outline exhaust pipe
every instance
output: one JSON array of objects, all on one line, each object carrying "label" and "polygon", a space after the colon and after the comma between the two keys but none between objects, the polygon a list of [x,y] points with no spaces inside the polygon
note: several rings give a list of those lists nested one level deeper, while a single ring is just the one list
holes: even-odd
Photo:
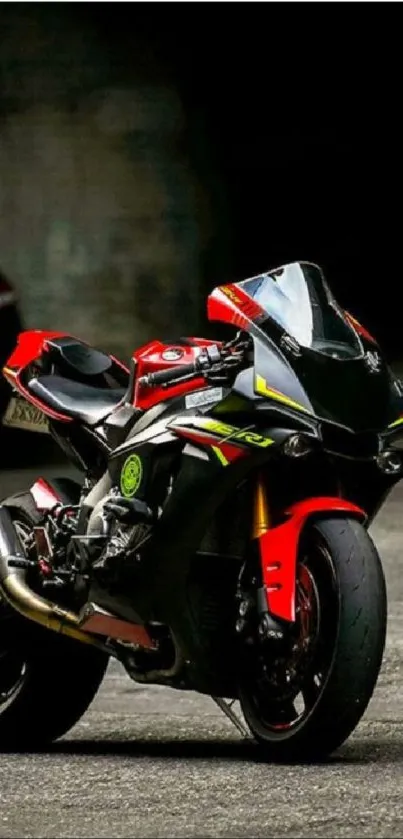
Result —
[{"label": "exhaust pipe", "polygon": [[[89,620],[88,607],[84,607],[83,616],[77,614],[57,605],[35,593],[26,583],[26,570],[9,566],[9,559],[26,559],[23,547],[14,526],[9,512],[6,507],[0,505],[0,591],[11,606],[24,617],[58,633],[66,635],[78,641],[97,647],[105,652],[111,653],[101,639],[91,634],[82,627],[83,622],[92,625]],[[102,633],[120,640],[122,631],[122,623],[126,623],[126,627],[130,627],[130,623],[117,620],[113,625],[113,615],[110,621],[104,620],[105,634],[100,625],[93,622]],[[138,628],[144,629],[144,637],[142,641],[147,641],[148,634],[143,626]],[[150,637],[148,646],[154,646]]]}]

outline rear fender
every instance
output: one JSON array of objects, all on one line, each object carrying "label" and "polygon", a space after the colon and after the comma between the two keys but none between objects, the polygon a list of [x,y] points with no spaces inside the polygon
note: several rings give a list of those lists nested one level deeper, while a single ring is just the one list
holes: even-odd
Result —
[{"label": "rear fender", "polygon": [[296,568],[300,536],[304,526],[309,518],[332,516],[336,514],[365,520],[367,516],[362,509],[346,500],[336,497],[313,497],[297,502],[286,510],[287,521],[268,530],[259,537],[259,543],[263,582],[266,592],[268,608],[271,615],[290,622],[295,621]]},{"label": "rear fender", "polygon": [[41,513],[52,511],[56,506],[74,505],[78,504],[80,496],[80,485],[71,479],[67,478],[58,478],[46,479],[40,476],[30,488],[30,492],[37,511]]},{"label": "rear fender", "polygon": [[81,489],[79,484],[75,481],[69,478],[62,477],[46,479],[40,476],[31,486],[28,490],[17,493],[1,501],[1,506],[17,511],[30,512],[33,521],[39,524],[47,513],[50,513],[58,507],[65,507],[76,506],[79,502]]}]

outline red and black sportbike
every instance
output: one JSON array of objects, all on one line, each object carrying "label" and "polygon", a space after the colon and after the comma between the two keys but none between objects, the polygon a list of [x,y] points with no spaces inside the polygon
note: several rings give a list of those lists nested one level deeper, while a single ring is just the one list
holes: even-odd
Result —
[{"label": "red and black sportbike", "polygon": [[66,733],[86,710],[100,686],[110,656],[117,658],[135,682],[160,684],[211,695],[232,720],[247,731],[231,706],[238,699],[248,727],[268,759],[308,759],[328,755],[348,737],[363,715],[376,684],[384,649],[387,610],[384,575],[367,528],[394,483],[401,477],[401,457],[395,440],[403,430],[403,392],[371,335],[337,304],[319,267],[303,261],[236,283],[217,287],[208,298],[208,318],[234,326],[232,339],[223,343],[188,337],[168,344],[155,341],[135,351],[129,367],[70,336],[54,332],[23,331],[3,373],[16,391],[4,422],[51,433],[83,476],[82,481],[38,479],[27,491],[2,500],[0,514],[0,747],[37,747]]}]

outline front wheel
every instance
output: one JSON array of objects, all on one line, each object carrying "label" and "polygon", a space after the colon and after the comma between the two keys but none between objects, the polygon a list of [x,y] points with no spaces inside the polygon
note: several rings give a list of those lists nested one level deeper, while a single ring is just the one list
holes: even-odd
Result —
[{"label": "front wheel", "polygon": [[285,647],[274,656],[271,648],[258,643],[243,649],[240,685],[240,701],[246,721],[268,760],[307,760],[324,758],[340,746],[357,726],[372,696],[381,667],[386,635],[387,608],[385,580],[378,553],[368,533],[358,521],[347,519],[328,519],[309,523],[301,537],[297,568],[297,617]]}]

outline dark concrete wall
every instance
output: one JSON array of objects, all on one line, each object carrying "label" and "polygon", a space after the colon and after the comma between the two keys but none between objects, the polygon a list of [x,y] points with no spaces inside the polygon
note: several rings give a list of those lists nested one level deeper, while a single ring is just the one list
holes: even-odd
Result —
[{"label": "dark concrete wall", "polygon": [[[24,312],[30,324],[70,328],[91,340],[126,353],[132,345],[158,333],[208,331],[204,317],[204,293],[221,281],[241,278],[293,259],[304,258],[321,262],[339,301],[365,322],[396,358],[403,353],[402,309],[394,303],[400,290],[400,241],[398,204],[402,181],[398,96],[386,105],[397,75],[373,50],[353,23],[348,8],[304,8],[238,4],[221,16],[212,4],[20,4],[0,6],[0,265],[20,287]],[[379,32],[381,25],[375,10],[367,13]],[[400,53],[387,48],[391,62]]]},{"label": "dark concrete wall", "polygon": [[93,27],[84,28],[64,10],[48,13],[38,4],[10,11],[1,13],[0,218],[0,266],[19,289],[23,317],[31,327],[64,329],[125,356],[135,344],[161,333],[192,333],[197,325],[200,254],[209,225],[204,193],[190,164],[184,136],[187,121],[176,89],[150,55],[142,73],[141,48],[130,74],[118,75],[108,50]]}]

